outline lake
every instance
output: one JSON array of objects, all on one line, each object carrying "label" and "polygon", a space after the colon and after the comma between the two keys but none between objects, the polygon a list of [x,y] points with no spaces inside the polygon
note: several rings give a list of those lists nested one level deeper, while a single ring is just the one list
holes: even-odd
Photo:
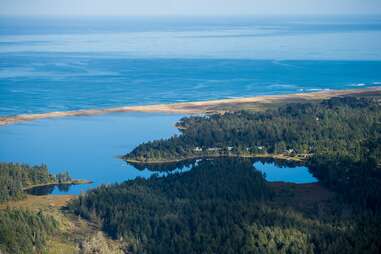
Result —
[{"label": "lake", "polygon": [[[0,162],[14,162],[32,164],[46,164],[52,173],[57,173],[67,169],[73,178],[92,180],[93,184],[67,186],[51,186],[47,188],[40,188],[39,191],[46,191],[56,194],[76,194],[99,185],[115,183],[140,177],[146,178],[155,173],[146,169],[138,169],[122,161],[117,157],[130,151],[140,143],[156,139],[169,137],[179,132],[174,125],[182,116],[166,114],[132,113],[121,113],[88,117],[72,117],[57,119],[47,119],[0,127]],[[288,181],[297,183],[316,182],[305,167],[281,167],[271,163],[262,164],[258,162],[254,165],[257,169],[266,173],[266,179],[270,181]]]},{"label": "lake", "polygon": [[178,132],[174,125],[181,116],[177,115],[162,115],[130,113],[126,114],[115,114],[91,117],[80,117],[56,119],[49,119],[0,127],[0,162],[16,162],[32,164],[47,164],[51,172],[57,173],[67,169],[73,178],[93,180],[95,184],[87,185],[77,185],[70,188],[70,193],[78,193],[82,190],[104,183],[113,183],[138,177],[147,177],[152,173],[147,170],[136,170],[117,157],[126,153],[139,144],[146,141],[170,136]]}]

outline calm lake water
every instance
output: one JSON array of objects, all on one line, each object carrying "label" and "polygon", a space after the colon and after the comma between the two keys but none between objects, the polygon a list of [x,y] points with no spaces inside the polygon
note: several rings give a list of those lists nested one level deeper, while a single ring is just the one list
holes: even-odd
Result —
[{"label": "calm lake water", "polygon": [[273,162],[266,162],[258,161],[254,163],[254,167],[259,171],[265,174],[265,179],[270,182],[281,182],[304,183],[308,183],[319,182],[309,171],[307,167],[303,166],[298,166],[280,165]]},{"label": "calm lake water", "polygon": [[49,119],[0,127],[0,162],[16,162],[32,164],[47,164],[52,173],[57,173],[67,169],[73,178],[93,180],[95,184],[87,185],[76,185],[71,187],[69,193],[78,193],[82,190],[104,183],[113,183],[138,177],[148,177],[153,173],[147,170],[139,171],[116,157],[128,152],[140,143],[151,140],[170,136],[178,132],[174,125],[181,116],[177,115],[162,115],[125,113],[91,117],[80,117],[56,119]]},{"label": "calm lake water", "polygon": [[[47,164],[52,173],[57,173],[67,169],[73,178],[93,180],[94,184],[84,185],[74,185],[69,188],[53,186],[46,189],[55,194],[77,194],[88,189],[99,185],[120,182],[138,177],[148,177],[155,172],[147,170],[139,170],[116,157],[127,153],[140,143],[155,139],[168,137],[179,132],[174,126],[176,121],[182,117],[181,115],[172,115],[137,113],[126,113],[87,117],[79,117],[56,119],[48,119],[0,127],[0,162],[15,162],[33,164]],[[297,183],[316,182],[305,167],[290,168],[286,167],[282,168],[272,163],[256,163],[254,167],[266,173],[267,181],[288,181]]]}]

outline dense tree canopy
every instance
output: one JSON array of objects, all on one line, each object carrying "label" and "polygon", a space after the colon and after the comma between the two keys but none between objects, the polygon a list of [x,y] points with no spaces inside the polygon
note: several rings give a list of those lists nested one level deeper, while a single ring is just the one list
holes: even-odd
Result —
[{"label": "dense tree canopy", "polygon": [[[192,166],[192,170],[160,177],[154,176],[149,179],[138,179],[121,184],[100,187],[81,196],[71,207],[78,214],[102,224],[105,231],[115,238],[122,238],[129,243],[133,252],[143,253],[381,253],[381,214],[381,168],[381,107],[378,97],[346,97],[334,98],[318,103],[289,104],[264,112],[235,112],[223,114],[183,118],[178,124],[181,134],[168,139],[152,141],[138,146],[123,158],[144,168],[144,163],[177,161],[184,165],[190,164],[189,159],[205,158]],[[282,197],[264,180],[262,175],[254,170],[250,161],[237,159],[204,159],[219,156],[253,156],[259,154],[285,154],[289,156],[306,155],[305,163],[322,184],[336,193],[335,198],[330,201],[328,210],[320,214],[318,206],[310,215],[288,204],[276,205]],[[176,168],[165,164],[149,164],[151,168],[161,171]],[[285,186],[286,195],[293,195],[295,186]]]},{"label": "dense tree canopy", "polygon": [[39,166],[30,166],[25,164],[9,163],[0,163],[0,202],[6,201],[12,199],[17,199],[23,197],[24,193],[23,189],[26,187],[35,185],[51,183],[57,183],[71,178],[70,177],[67,172],[61,173],[56,176],[50,173],[49,172],[47,166],[43,165]]},{"label": "dense tree canopy", "polygon": [[144,162],[166,161],[217,155],[252,155],[264,153],[277,154],[283,153],[291,155],[300,154],[313,154],[320,153],[339,154],[352,157],[356,161],[367,158],[367,150],[372,144],[378,147],[378,153],[374,154],[374,158],[380,158],[380,152],[379,141],[381,137],[381,106],[378,98],[366,97],[341,97],[327,100],[320,103],[301,103],[284,105],[277,109],[264,112],[250,112],[246,111],[195,117],[188,117],[181,119],[178,125],[181,134],[167,139],[153,141],[140,145],[124,157],[128,160]]},{"label": "dense tree canopy", "polygon": [[195,165],[191,171],[171,174],[165,177],[154,176],[149,179],[138,179],[115,185],[99,187],[86,193],[73,203],[71,207],[75,212],[86,218],[102,224],[104,230],[114,238],[123,239],[130,244],[130,251],[137,253],[357,253],[362,253],[365,249],[370,253],[378,253],[381,242],[378,236],[381,232],[377,225],[381,221],[379,212],[364,212],[344,218],[331,213],[320,217],[316,215],[309,217],[289,207],[274,204],[274,195],[277,195],[266,182],[260,172],[254,169],[250,160],[230,159],[204,160]]},{"label": "dense tree canopy", "polygon": [[54,233],[57,227],[57,222],[51,217],[47,216],[40,212],[32,212],[19,209],[7,209],[3,210],[0,210],[0,253],[13,254],[13,253],[21,254],[40,253],[44,253],[46,241],[49,234]]},{"label": "dense tree canopy", "polygon": [[[16,209],[0,208],[0,253],[12,254],[15,253],[25,254],[34,253],[44,253],[46,246],[46,241],[51,233],[55,232],[57,228],[57,222],[51,217],[46,215],[41,212],[37,212],[20,209]],[[29,186],[52,183],[56,183],[63,179],[71,178],[67,172],[56,176],[50,173],[45,165],[37,166],[30,166],[25,164],[7,163],[0,163],[0,203],[6,201],[20,199],[25,197],[24,188]]]}]

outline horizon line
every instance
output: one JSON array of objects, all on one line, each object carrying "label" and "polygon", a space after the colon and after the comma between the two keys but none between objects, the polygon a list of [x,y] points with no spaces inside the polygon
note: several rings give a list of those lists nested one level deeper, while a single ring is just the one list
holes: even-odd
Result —
[{"label": "horizon line", "polygon": [[176,18],[187,17],[227,17],[242,18],[265,17],[324,17],[365,17],[377,17],[381,18],[381,13],[323,13],[311,14],[297,13],[289,14],[283,13],[261,14],[256,13],[250,14],[236,14],[230,13],[219,14],[212,13],[208,14],[106,14],[108,15],[100,14],[94,14],[90,15],[86,14],[0,14],[0,18],[7,17],[19,17],[42,18],[48,17],[51,18],[61,18],[72,17],[79,18],[77,17],[89,18],[93,17],[102,18],[102,17],[106,18],[110,17],[121,18],[153,18],[172,17]]}]

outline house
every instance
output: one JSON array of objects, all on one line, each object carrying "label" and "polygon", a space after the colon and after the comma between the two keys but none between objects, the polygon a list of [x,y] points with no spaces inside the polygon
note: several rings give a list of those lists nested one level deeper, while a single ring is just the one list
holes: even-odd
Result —
[{"label": "house", "polygon": [[287,148],[286,153],[290,154],[294,154],[295,152],[295,150],[291,148],[292,149],[288,149]]},{"label": "house", "polygon": [[201,152],[204,150],[202,148],[198,147],[197,147],[193,149],[193,151],[197,152]]}]

